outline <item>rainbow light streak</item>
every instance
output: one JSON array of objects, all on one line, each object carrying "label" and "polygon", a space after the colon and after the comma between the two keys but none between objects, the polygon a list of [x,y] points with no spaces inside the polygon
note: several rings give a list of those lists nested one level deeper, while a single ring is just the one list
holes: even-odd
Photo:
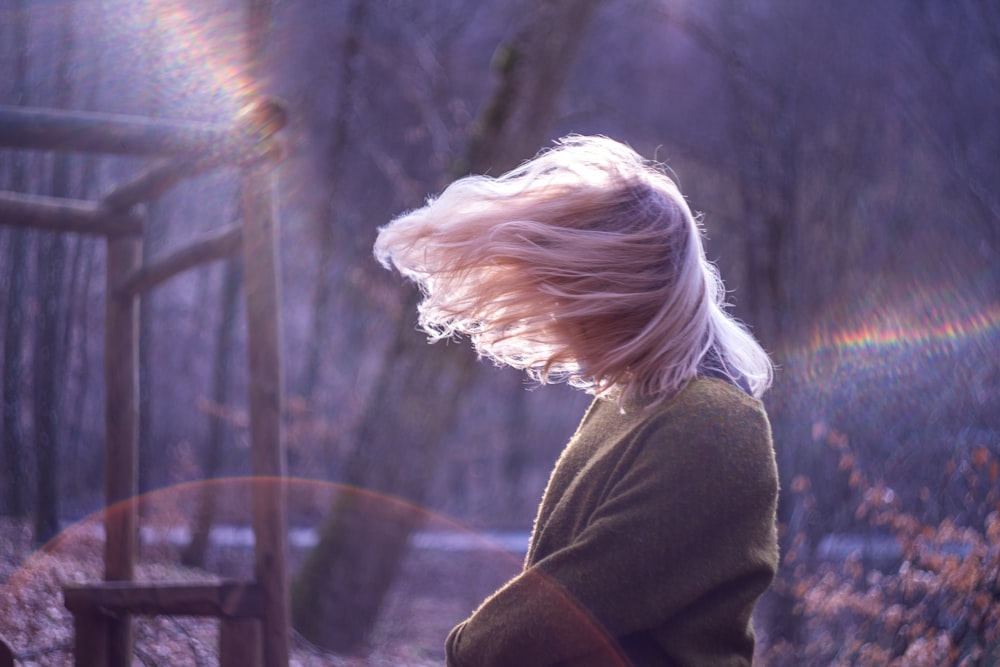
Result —
[{"label": "rainbow light streak", "polygon": [[816,353],[837,350],[860,353],[887,348],[901,348],[956,349],[965,343],[978,338],[984,338],[1000,328],[1000,306],[994,306],[984,311],[972,313],[959,318],[943,319],[939,321],[914,321],[897,313],[893,313],[849,330],[815,332],[809,348]]},{"label": "rainbow light streak", "polygon": [[878,375],[886,380],[929,371],[935,361],[962,359],[965,364],[1000,364],[1000,303],[994,301],[983,305],[983,300],[961,295],[953,290],[916,288],[904,300],[883,294],[870,295],[845,315],[826,317],[826,326],[818,326],[806,344],[781,356],[791,371],[803,372],[813,380],[829,381],[832,372],[847,372],[853,375]]},{"label": "rainbow light streak", "polygon": [[[160,112],[170,116],[178,113],[216,120],[232,119],[242,107],[259,93],[260,84],[250,78],[246,54],[246,19],[242,12],[208,8],[178,0],[147,0],[139,4],[125,0],[114,3],[120,31],[130,44],[131,55],[139,61],[153,59],[148,66],[153,73],[154,86],[161,88],[158,102],[166,108]],[[173,108],[179,102],[181,110]]]}]

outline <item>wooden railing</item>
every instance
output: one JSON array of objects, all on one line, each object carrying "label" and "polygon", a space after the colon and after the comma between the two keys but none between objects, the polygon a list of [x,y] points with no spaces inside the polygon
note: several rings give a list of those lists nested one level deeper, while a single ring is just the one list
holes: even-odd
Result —
[{"label": "wooden railing", "polygon": [[70,586],[64,589],[65,604],[74,616],[74,651],[77,667],[103,667],[111,662],[112,648],[109,644],[110,630],[116,619],[124,615],[156,615],[213,617],[219,619],[219,654],[221,667],[261,667],[263,652],[261,625],[266,615],[267,599],[260,586],[250,583],[232,582],[200,585],[140,584],[129,582],[109,582],[101,584]]}]

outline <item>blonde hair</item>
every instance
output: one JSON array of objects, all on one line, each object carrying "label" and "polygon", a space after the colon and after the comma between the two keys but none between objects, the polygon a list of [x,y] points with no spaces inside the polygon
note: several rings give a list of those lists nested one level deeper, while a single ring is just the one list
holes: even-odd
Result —
[{"label": "blonde hair", "polygon": [[525,371],[540,383],[564,381],[598,395],[654,401],[673,395],[710,363],[713,374],[723,374],[760,396],[772,382],[772,362],[752,336],[724,311],[725,291],[717,270],[705,257],[699,225],[674,182],[655,164],[610,138],[572,135],[501,177],[471,176],[456,181],[422,208],[403,214],[379,230],[374,254],[385,267],[394,266],[421,288],[425,298],[418,307],[419,322],[433,340],[467,334],[480,355]]}]

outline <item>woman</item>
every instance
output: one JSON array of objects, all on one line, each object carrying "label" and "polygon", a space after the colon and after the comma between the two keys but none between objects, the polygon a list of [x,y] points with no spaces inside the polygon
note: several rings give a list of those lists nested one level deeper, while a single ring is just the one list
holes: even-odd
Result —
[{"label": "woman", "polygon": [[379,230],[375,256],[421,286],[420,323],[433,339],[466,334],[480,354],[525,371],[540,383],[566,381],[596,397],[553,470],[537,516],[523,572],[490,597],[446,638],[447,665],[457,667],[516,667],[552,665],[746,665],[752,662],[754,641],[751,617],[755,603],[772,581],[778,562],[775,522],[777,476],[768,421],[759,398],[771,382],[772,366],[764,350],[723,309],[724,290],[716,270],[705,258],[699,226],[673,180],[629,148],[606,137],[571,136],[499,179],[475,175],[453,183],[440,196]]}]

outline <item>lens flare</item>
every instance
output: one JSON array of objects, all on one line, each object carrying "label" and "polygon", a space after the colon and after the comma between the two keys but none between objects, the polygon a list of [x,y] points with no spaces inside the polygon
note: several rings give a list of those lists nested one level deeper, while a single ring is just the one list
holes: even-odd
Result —
[{"label": "lens flare", "polygon": [[[964,386],[985,396],[991,375],[1000,369],[1000,303],[962,290],[939,286],[935,287],[913,287],[902,297],[874,291],[852,304],[839,307],[819,325],[805,343],[777,356],[791,382],[805,386],[809,395],[841,393],[855,403],[860,399],[885,393],[924,393],[924,400],[932,400],[927,393],[935,388]],[[983,385],[981,392],[974,385]]]},{"label": "lens flare", "polygon": [[261,94],[261,82],[252,78],[247,53],[247,19],[244,12],[233,9],[220,9],[216,3],[195,3],[182,0],[142,0],[136,3],[119,1],[106,4],[102,14],[106,23],[103,33],[107,48],[114,58],[127,60],[123,67],[137,67],[149,80],[140,82],[139,86],[154,108],[154,115],[189,117],[204,120],[223,120],[232,118],[241,108]]},{"label": "lens flare", "polygon": [[[219,577],[244,579],[252,575],[252,537],[245,539],[250,517],[251,498],[265,486],[283,484],[291,510],[317,525],[337,500],[351,499],[350,505],[362,514],[363,521],[385,524],[406,513],[418,518],[424,546],[429,542],[450,554],[443,564],[458,571],[457,561],[464,559],[474,576],[463,585],[483,588],[473,600],[454,600],[447,604],[468,604],[455,620],[472,611],[478,600],[494,591],[497,584],[520,572],[522,555],[504,548],[496,539],[405,500],[355,487],[309,479],[246,477],[195,481],[160,489],[84,517],[62,531],[45,546],[27,556],[11,573],[0,568],[0,633],[12,642],[16,653],[56,643],[70,651],[73,628],[72,619],[59,598],[63,585],[99,581],[102,575],[103,521],[106,514],[142,506],[140,533],[142,557],[136,568],[136,580],[146,582],[181,581],[185,583],[209,583]],[[216,522],[229,525],[220,532],[217,548],[226,567],[216,575],[203,570],[181,569],[176,553],[191,536],[200,499],[206,492],[216,496]],[[557,583],[540,572],[526,575],[540,591],[563,603],[567,615],[577,620],[582,630],[594,634],[609,656],[620,656],[620,651],[598,621]],[[137,632],[137,643],[152,652],[165,630]],[[289,531],[291,548],[300,550],[316,543],[316,535],[304,540],[300,528]],[[401,617],[417,619],[419,606],[427,602],[421,598],[401,600],[398,604],[415,606]],[[441,635],[421,638],[432,646],[441,645],[451,622],[445,620],[447,627],[438,628]],[[470,551],[460,558],[452,548],[457,539]],[[171,664],[187,664],[187,656],[172,656]],[[429,596],[448,595],[443,587],[424,593]],[[426,623],[421,622],[417,631],[427,633]],[[188,629],[188,638],[201,629]],[[152,623],[155,617],[138,621]],[[440,576],[458,576],[457,572]]]},{"label": "lens flare", "polygon": [[846,329],[820,329],[815,332],[809,347],[818,354],[832,350],[861,354],[869,353],[889,348],[904,349],[920,348],[932,354],[954,352],[968,343],[987,338],[997,330],[1000,319],[1000,306],[994,304],[983,309],[968,312],[952,307],[938,295],[930,293],[920,300],[923,306],[906,308],[891,307],[870,313],[864,320]]}]

